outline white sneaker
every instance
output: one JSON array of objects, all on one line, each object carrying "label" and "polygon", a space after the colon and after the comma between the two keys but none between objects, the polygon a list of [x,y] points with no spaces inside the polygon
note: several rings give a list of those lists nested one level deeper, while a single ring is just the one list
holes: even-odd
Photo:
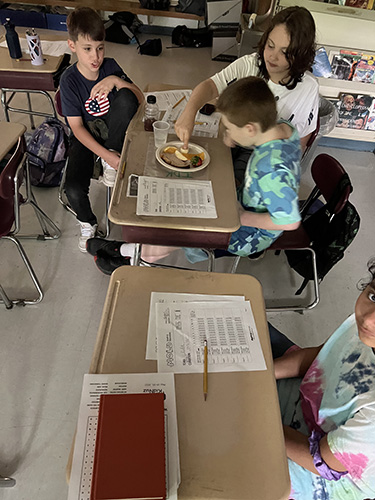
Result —
[{"label": "white sneaker", "polygon": [[96,236],[97,224],[93,225],[89,223],[81,222],[79,220],[79,224],[81,229],[81,235],[79,239],[78,246],[79,250],[84,253],[87,253],[86,244],[87,240]]},{"label": "white sneaker", "polygon": [[105,186],[109,187],[113,187],[116,179],[116,175],[117,171],[113,168],[102,158],[101,157],[101,161],[103,168],[103,174],[102,181]]}]

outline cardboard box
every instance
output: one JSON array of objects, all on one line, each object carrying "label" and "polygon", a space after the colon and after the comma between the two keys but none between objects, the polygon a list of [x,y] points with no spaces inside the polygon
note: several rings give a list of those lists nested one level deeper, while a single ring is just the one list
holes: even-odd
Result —
[{"label": "cardboard box", "polygon": [[238,58],[238,47],[237,34],[238,30],[231,28],[221,28],[213,30],[212,58],[212,60],[219,61],[224,61],[231,62]]},{"label": "cardboard box", "polygon": [[242,0],[207,0],[207,24],[216,27],[231,27],[236,28],[240,22],[240,20],[242,9]]},{"label": "cardboard box", "polygon": [[47,27],[48,29],[62,31],[67,31],[67,25],[66,21],[68,15],[47,13],[46,15]]}]

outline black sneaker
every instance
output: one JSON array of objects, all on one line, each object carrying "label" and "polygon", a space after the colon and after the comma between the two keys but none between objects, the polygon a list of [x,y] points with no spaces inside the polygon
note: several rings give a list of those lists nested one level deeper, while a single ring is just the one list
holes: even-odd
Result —
[{"label": "black sneaker", "polygon": [[94,259],[97,266],[100,271],[107,275],[111,275],[114,270],[122,266],[126,265],[130,265],[130,257],[121,257],[123,256],[118,257],[98,255],[95,255]]},{"label": "black sneaker", "polygon": [[120,250],[121,245],[125,242],[111,240],[113,241],[102,239],[104,238],[93,237],[95,238],[89,238],[86,242],[86,246],[87,252],[93,256],[96,256],[99,250],[101,254],[113,257],[121,257]]}]

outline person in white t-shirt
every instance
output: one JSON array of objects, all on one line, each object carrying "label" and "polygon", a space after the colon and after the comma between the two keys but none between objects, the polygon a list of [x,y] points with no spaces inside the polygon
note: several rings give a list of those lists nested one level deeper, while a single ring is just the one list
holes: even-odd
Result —
[{"label": "person in white t-shirt", "polygon": [[[176,133],[180,140],[184,143],[183,147],[187,148],[194,126],[195,117],[198,110],[207,102],[218,97],[226,87],[238,79],[250,76],[260,76],[266,80],[277,101],[278,118],[288,121],[296,128],[300,136],[302,152],[304,150],[311,134],[316,129],[319,104],[318,82],[310,72],[315,56],[315,24],[313,18],[307,9],[295,6],[284,9],[274,16],[269,27],[264,33],[258,45],[258,52],[244,56],[235,61],[218,73],[200,83],[194,90],[183,112],[175,124]],[[244,163],[246,168],[247,159]]]}]

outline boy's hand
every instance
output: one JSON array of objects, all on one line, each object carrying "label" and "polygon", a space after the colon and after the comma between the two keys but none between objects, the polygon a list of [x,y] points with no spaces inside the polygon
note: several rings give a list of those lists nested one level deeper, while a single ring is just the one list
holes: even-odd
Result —
[{"label": "boy's hand", "polygon": [[118,152],[114,151],[109,151],[109,149],[105,155],[102,155],[102,157],[110,166],[116,170],[118,170],[120,158],[120,154]]},{"label": "boy's hand", "polygon": [[98,96],[98,97],[102,97],[103,96],[107,97],[108,95],[113,89],[116,86],[117,78],[119,78],[114,75],[110,75],[99,82],[93,87],[90,94],[90,98],[93,99]]}]

